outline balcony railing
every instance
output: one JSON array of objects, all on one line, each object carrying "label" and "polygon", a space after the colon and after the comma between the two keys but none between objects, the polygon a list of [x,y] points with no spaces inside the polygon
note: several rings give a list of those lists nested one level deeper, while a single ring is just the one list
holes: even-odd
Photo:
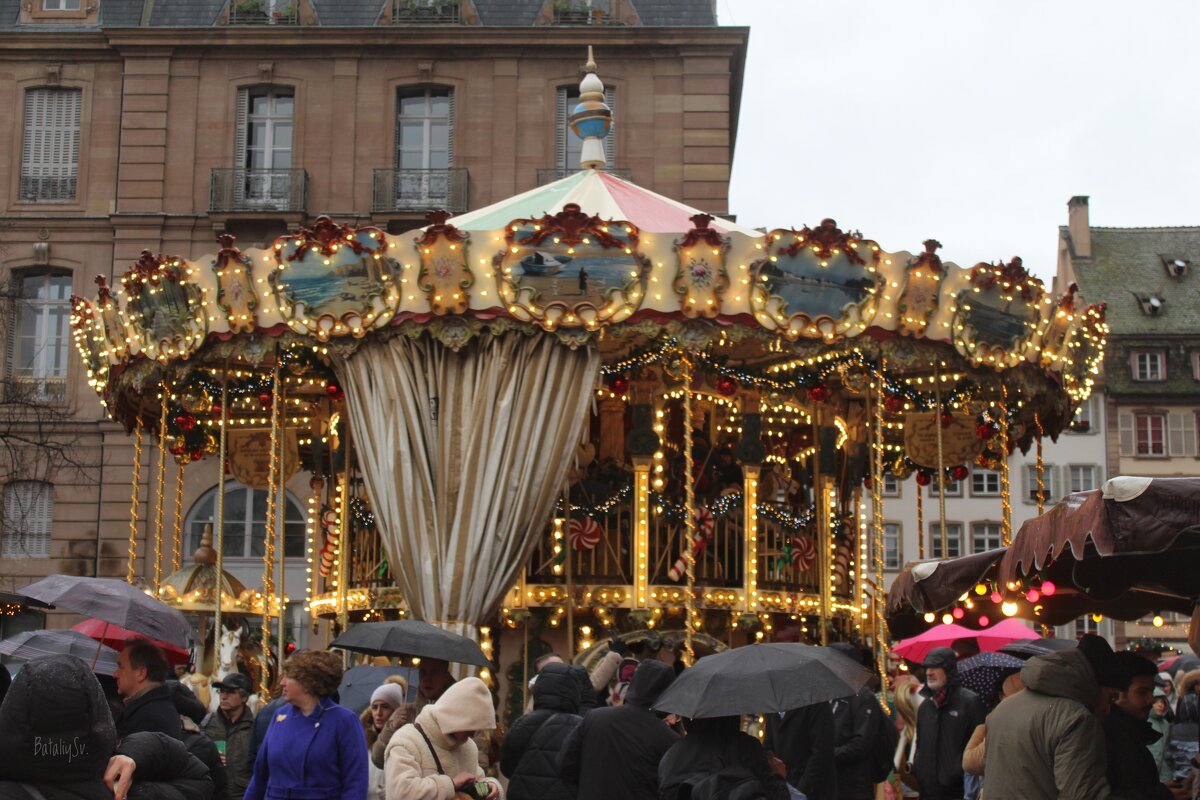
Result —
[{"label": "balcony railing", "polygon": [[55,376],[12,375],[0,385],[0,392],[3,396],[3,401],[10,404],[58,404],[66,402],[66,377]]},{"label": "balcony railing", "polygon": [[409,25],[427,25],[438,24],[453,25],[461,23],[460,6],[459,2],[414,2],[414,0],[395,0],[392,17],[392,24]]},{"label": "balcony railing", "polygon": [[555,8],[553,12],[553,25],[623,25],[624,22],[599,9],[592,9],[585,7],[570,7],[566,8]]},{"label": "balcony railing", "polygon": [[77,178],[73,176],[22,176],[20,180],[20,199],[25,202],[68,202],[74,200],[76,196]]},{"label": "balcony railing", "polygon": [[258,169],[221,168],[212,170],[209,212],[265,211],[282,212],[303,212],[306,208],[307,173],[302,169]]},{"label": "balcony railing", "polygon": [[443,169],[374,169],[372,210],[377,213],[401,211],[425,211],[439,208],[452,212],[462,212],[468,210],[469,186],[469,173],[466,168]]},{"label": "balcony railing", "polygon": [[[576,168],[546,168],[537,170],[537,185],[541,186],[577,174],[580,170]],[[628,181],[632,180],[631,170],[624,168],[607,168],[600,171]]]},{"label": "balcony railing", "polygon": [[299,25],[298,5],[294,2],[271,2],[271,0],[234,0],[229,9],[228,25]]}]

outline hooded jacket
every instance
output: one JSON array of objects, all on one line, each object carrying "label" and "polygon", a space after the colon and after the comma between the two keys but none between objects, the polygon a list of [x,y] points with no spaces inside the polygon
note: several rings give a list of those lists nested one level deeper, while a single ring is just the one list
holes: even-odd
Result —
[{"label": "hooded jacket", "polygon": [[680,738],[649,708],[676,677],[670,665],[656,661],[645,661],[637,667],[623,706],[598,708],[585,715],[563,745],[559,762],[559,773],[563,780],[577,789],[575,797],[579,800],[654,800],[658,797],[658,766],[664,754]]},{"label": "hooded jacket", "polygon": [[471,737],[460,743],[450,735],[457,732],[490,730],[495,728],[496,720],[491,694],[480,679],[472,677],[458,681],[445,691],[435,703],[425,706],[417,715],[415,722],[398,729],[387,744],[384,769],[386,797],[407,800],[453,800],[456,791],[452,777],[461,773],[472,773],[479,780],[487,780],[499,788],[499,783],[486,777],[478,762],[477,745]]},{"label": "hooded jacket", "polygon": [[925,659],[925,666],[941,666],[948,674],[944,697],[939,705],[937,699],[942,690],[935,692],[925,686],[920,693],[926,698],[919,708],[917,716],[917,745],[913,772],[919,784],[923,800],[960,799],[964,796],[962,757],[968,743],[977,726],[984,723],[986,714],[982,701],[977,695],[959,684],[955,653],[949,648],[934,648]]},{"label": "hooded jacket", "polygon": [[1107,751],[1108,768],[1107,775],[1111,790],[1125,800],[1173,800],[1173,795],[1160,780],[1157,763],[1148,748],[1161,738],[1148,721],[1140,720],[1114,704],[1109,713],[1102,721]]},{"label": "hooded jacket", "polygon": [[726,717],[709,719],[696,719],[689,723],[687,736],[677,741],[666,753],[660,763],[658,773],[661,800],[684,800],[691,795],[691,787],[708,777],[728,769],[739,768],[755,778],[769,800],[788,800],[789,792],[785,780],[772,772],[765,750],[756,738],[741,731],[739,717]]},{"label": "hooded jacket", "polygon": [[500,754],[500,771],[509,778],[508,795],[511,800],[574,800],[574,794],[559,776],[557,767],[559,754],[564,742],[580,721],[577,682],[571,670],[564,664],[551,663],[545,666],[539,673],[533,689],[534,710],[524,715],[513,724],[504,740]]},{"label": "hooded jacket", "polygon": [[986,796],[992,798],[1019,797],[1028,800],[1109,800],[1112,796],[1106,777],[1106,758],[1100,722],[1093,712],[1100,688],[1085,653],[1072,649],[1033,658],[1022,668],[1021,677],[1025,690],[1000,703],[988,718],[986,742]]},{"label": "hooded jacket", "polygon": [[787,765],[787,782],[811,800],[836,800],[838,787],[834,761],[834,729],[832,709],[829,703],[822,702],[777,714],[769,714],[764,716],[765,726],[764,745]]},{"label": "hooded jacket", "polygon": [[182,740],[182,728],[179,712],[176,708],[169,688],[165,683],[151,686],[127,701],[115,721],[118,734],[123,737],[136,732],[160,732]]}]

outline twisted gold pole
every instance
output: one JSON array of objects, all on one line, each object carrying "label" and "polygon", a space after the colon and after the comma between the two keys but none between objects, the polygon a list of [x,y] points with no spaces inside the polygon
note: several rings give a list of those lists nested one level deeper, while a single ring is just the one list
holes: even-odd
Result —
[{"label": "twisted gold pole", "polygon": [[280,421],[280,362],[276,352],[275,366],[272,374],[270,448],[266,510],[266,529],[264,533],[262,597],[263,601],[262,626],[262,656],[260,676],[260,698],[266,703],[270,693],[271,633],[270,611],[275,582],[274,567],[277,533],[277,498],[280,468],[278,449]]},{"label": "twisted gold pole", "polygon": [[137,529],[139,517],[139,493],[141,477],[142,442],[142,421],[139,414],[135,419],[134,434],[134,458],[132,472],[130,515],[129,550],[127,568],[127,583],[134,584],[136,575],[137,535]]},{"label": "twisted gold pole", "polygon": [[165,501],[166,459],[167,455],[166,436],[168,409],[168,391],[164,382],[162,390],[158,438],[158,467],[156,477],[156,497],[154,531],[154,568],[153,587],[156,598],[161,592],[163,565],[163,544]]},{"label": "twisted gold pole", "polygon": [[[881,680],[881,702],[885,702],[888,683],[887,664],[889,635],[884,598],[884,520],[883,499],[881,491],[872,491],[875,587],[875,631],[877,651],[877,666]],[[884,445],[883,441],[882,384],[877,382],[875,400],[873,407],[873,441],[871,465],[873,486],[877,489],[882,486]],[[881,362],[880,374],[884,368]]]},{"label": "twisted gold pole", "polygon": [[222,376],[221,403],[219,422],[218,459],[218,483],[214,521],[216,545],[216,573],[214,627],[214,665],[219,657],[220,638],[222,634],[222,604],[224,576],[223,566],[224,554],[224,523],[227,441],[227,433],[229,417],[228,400],[228,364],[226,363]]},{"label": "twisted gold pole", "polygon": [[173,572],[181,569],[183,544],[182,529],[182,519],[184,484],[185,466],[182,460],[177,463],[177,472],[175,490],[175,505],[173,539],[172,566]]},{"label": "twisted gold pole", "polygon": [[1043,448],[1043,439],[1044,431],[1039,414],[1035,412],[1034,419],[1037,431],[1036,442],[1036,472],[1037,494],[1037,513],[1040,517],[1045,512],[1045,490]]},{"label": "twisted gold pole", "polygon": [[692,417],[692,364],[689,356],[685,354],[682,359],[682,376],[684,385],[683,404],[685,479],[684,477],[686,546],[685,551],[686,573],[685,617],[685,642],[686,664],[690,666],[695,660],[693,641],[693,629],[696,538]]},{"label": "twisted gold pole", "polygon": [[1012,535],[1011,486],[1010,481],[1008,442],[1009,438],[1008,405],[1007,387],[1002,384],[1002,401],[999,414],[1000,462],[1000,475],[1002,510],[1001,535],[1002,545],[1006,547],[1012,544]]}]

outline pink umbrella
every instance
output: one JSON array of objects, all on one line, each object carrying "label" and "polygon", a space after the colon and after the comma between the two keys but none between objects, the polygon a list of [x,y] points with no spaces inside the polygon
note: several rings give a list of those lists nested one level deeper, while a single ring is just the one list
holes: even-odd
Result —
[{"label": "pink umbrella", "polygon": [[957,640],[967,638],[977,640],[980,652],[995,651],[1013,641],[1042,638],[1037,633],[1016,619],[1007,618],[983,630],[974,630],[955,624],[940,624],[917,636],[899,642],[893,649],[896,654],[910,661],[921,662],[929,651],[937,647],[949,647]]}]

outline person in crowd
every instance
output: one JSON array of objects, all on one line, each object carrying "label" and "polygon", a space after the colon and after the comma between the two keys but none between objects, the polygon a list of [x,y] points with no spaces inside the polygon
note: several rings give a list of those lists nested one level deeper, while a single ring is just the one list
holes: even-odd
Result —
[{"label": "person in crowd", "polygon": [[16,800],[126,800],[136,773],[138,797],[152,799],[213,800],[213,785],[203,764],[189,754],[181,741],[161,733],[134,733],[120,739],[101,686],[85,662],[69,655],[38,658],[25,664],[14,680],[0,709],[0,799]]},{"label": "person in crowd", "polygon": [[[371,750],[371,758],[376,767],[383,769],[386,749],[394,733],[410,721],[416,718],[424,707],[437,701],[448,688],[454,685],[455,681],[450,672],[448,662],[440,659],[430,658],[422,658],[418,668],[418,689],[415,703],[406,707],[404,713],[394,713],[379,731]],[[486,752],[479,754],[482,760],[480,766],[487,769]],[[477,748],[486,748],[486,739],[477,741]]]},{"label": "person in crowd", "polygon": [[300,800],[362,800],[367,794],[368,769],[366,744],[357,715],[330,699],[341,681],[343,670],[341,655],[326,651],[302,650],[295,653],[285,662],[280,683],[281,695],[286,701],[269,721],[269,728],[257,755],[252,776],[245,793],[246,800],[293,798]]},{"label": "person in crowd", "polygon": [[179,714],[168,689],[164,684],[170,673],[168,663],[161,649],[146,640],[135,640],[120,651],[114,676],[118,692],[125,704],[115,721],[118,734],[123,737],[136,732],[160,732],[182,740],[182,727]]},{"label": "person in crowd", "polygon": [[[976,728],[964,751],[962,760],[964,773],[980,777],[985,776],[986,752],[986,722]],[[1006,677],[1002,683],[999,693],[999,703],[1023,690],[1019,672],[1014,672]]]},{"label": "person in crowd", "polygon": [[[855,695],[833,701],[831,705],[834,727],[834,763],[837,776],[837,800],[874,800],[876,784],[872,762],[879,747],[888,745],[880,741],[880,721],[883,710],[870,686],[863,686]],[[870,668],[872,665],[862,649],[846,642],[839,642],[830,646],[855,662]]]},{"label": "person in crowd", "polygon": [[[395,675],[388,678],[372,692],[368,706],[360,715],[369,751],[378,738],[379,732],[395,712],[399,711],[402,715],[406,715],[407,683],[402,676]],[[384,771],[369,761],[369,777],[368,800],[384,800]]]},{"label": "person in crowd", "polygon": [[894,704],[899,723],[898,740],[893,762],[896,774],[904,785],[916,787],[916,780],[912,773],[912,765],[916,750],[916,728],[918,709],[924,699],[920,693],[920,683],[914,676],[905,674],[897,677],[894,683],[893,692]]},{"label": "person in crowd", "polygon": [[478,732],[495,729],[496,719],[491,693],[480,679],[469,676],[447,688],[437,701],[422,708],[414,722],[399,729],[389,742],[385,755],[385,776],[386,796],[395,800],[454,800],[456,794],[461,792],[474,800],[500,800],[502,793],[499,781],[486,777],[480,765],[474,738]]},{"label": "person in crowd", "polygon": [[202,731],[200,726],[205,716],[205,709],[190,689],[185,684],[173,679],[164,683],[179,716],[182,730],[180,738],[187,750],[207,767],[214,786],[216,800],[222,800],[228,795],[228,778],[221,754],[216,746]]},{"label": "person in crowd", "polygon": [[680,737],[650,708],[675,677],[672,666],[657,660],[646,660],[638,666],[623,704],[619,707],[599,708],[584,716],[561,747],[558,767],[560,776],[573,788],[577,800],[654,800],[658,797],[658,766],[663,755]]},{"label": "person in crowd", "polygon": [[1200,723],[1200,669],[1187,672],[1177,679],[1178,689],[1178,698],[1175,709],[1176,723]]},{"label": "person in crowd", "polygon": [[1159,735],[1159,739],[1148,747],[1154,760],[1159,773],[1159,780],[1165,783],[1173,780],[1172,770],[1167,766],[1164,756],[1171,723],[1173,718],[1169,703],[1169,698],[1163,689],[1156,686],[1154,693],[1154,701],[1151,708],[1148,720],[1155,732]]},{"label": "person in crowd", "polygon": [[834,730],[832,709],[829,703],[823,702],[784,712],[765,715],[764,746],[785,763],[787,770],[787,782],[810,800],[835,800],[837,796],[837,778],[834,763]]},{"label": "person in crowd", "polygon": [[598,706],[597,694],[591,682],[587,669],[581,665],[572,665],[568,667],[577,687],[579,712],[582,716]]},{"label": "person in crowd", "polygon": [[1124,682],[1110,646],[1103,638],[1091,634],[1081,637],[1079,646],[1030,659],[1019,673],[1025,689],[999,705],[988,718],[986,742],[986,798],[1019,798],[1029,800],[1110,800],[1113,796],[1107,780],[1101,716],[1108,712],[1111,699]]},{"label": "person in crowd", "polygon": [[1173,718],[1177,699],[1175,689],[1175,683],[1170,674],[1164,671],[1158,673],[1155,681],[1156,687],[1163,691],[1166,699],[1167,708]]},{"label": "person in crowd", "polygon": [[[581,706],[581,712],[605,704],[609,695],[609,687],[629,652],[630,646],[619,637],[614,635],[609,641],[607,651],[588,675],[592,689],[596,696],[595,702],[589,703],[584,702]],[[543,655],[534,661],[535,674],[530,680],[531,691],[544,665],[556,663],[566,663],[559,654],[551,652]],[[527,714],[533,708],[531,696],[525,710]]]},{"label": "person in crowd", "polygon": [[630,683],[639,663],[636,659],[626,657],[620,662],[616,676],[616,682],[610,691],[606,702],[608,706],[618,707],[623,704]]},{"label": "person in crowd", "polygon": [[559,775],[557,766],[560,752],[564,742],[580,721],[578,685],[572,670],[562,663],[552,663],[543,667],[533,688],[533,711],[522,716],[510,728],[500,750],[500,772],[509,779],[508,800],[574,800],[574,794]]},{"label": "person in crowd", "polygon": [[253,733],[255,716],[247,703],[251,689],[250,678],[239,672],[232,672],[212,686],[219,694],[219,704],[218,709],[203,719],[203,732],[215,743],[223,743],[222,759],[226,769],[228,781],[227,800],[242,800],[253,771],[253,762],[250,757],[251,741]]},{"label": "person in crowd", "polygon": [[1178,784],[1164,784],[1160,780],[1156,763],[1148,747],[1161,738],[1153,729],[1148,720],[1153,702],[1155,665],[1139,654],[1127,651],[1114,654],[1114,658],[1123,674],[1123,683],[1127,684],[1102,721],[1107,751],[1107,773],[1109,785],[1114,794],[1130,800],[1169,800],[1191,796]]},{"label": "person in crowd", "polygon": [[978,725],[984,722],[985,714],[983,703],[977,695],[959,684],[957,669],[957,656],[952,648],[940,647],[931,650],[924,659],[925,685],[921,692],[925,699],[918,711],[916,752],[913,771],[920,788],[922,800],[960,800],[965,796],[962,757],[968,741]]},{"label": "person in crowd", "polygon": [[786,780],[786,765],[765,750],[756,738],[741,731],[741,718],[736,716],[688,720],[687,735],[673,744],[663,757],[658,768],[659,800],[686,800],[705,794],[705,787],[723,779],[728,783],[739,781],[752,784],[752,792],[743,796],[763,797],[767,800],[788,800],[790,795]]}]

